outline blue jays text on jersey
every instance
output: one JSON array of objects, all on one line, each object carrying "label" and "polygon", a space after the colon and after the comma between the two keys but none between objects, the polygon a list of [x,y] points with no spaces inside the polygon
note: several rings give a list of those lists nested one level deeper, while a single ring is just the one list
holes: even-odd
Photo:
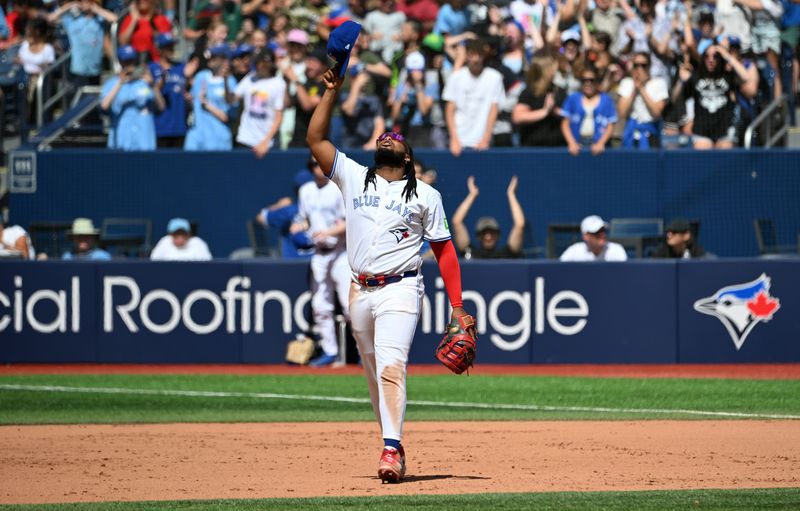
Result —
[{"label": "blue jays text on jersey", "polygon": [[[353,198],[353,209],[355,210],[361,207],[372,207],[376,208],[380,206],[380,196],[365,194],[361,196]],[[383,206],[388,210],[393,211],[404,218],[408,222],[412,222],[414,213],[408,207],[393,199],[390,204]]]}]

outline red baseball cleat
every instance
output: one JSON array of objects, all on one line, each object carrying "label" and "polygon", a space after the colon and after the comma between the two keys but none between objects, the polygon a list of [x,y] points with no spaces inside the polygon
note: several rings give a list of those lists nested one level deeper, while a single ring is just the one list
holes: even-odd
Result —
[{"label": "red baseball cleat", "polygon": [[405,455],[402,445],[399,450],[389,447],[384,447],[380,460],[378,470],[378,477],[385,482],[396,483],[400,481],[404,475],[406,470]]}]

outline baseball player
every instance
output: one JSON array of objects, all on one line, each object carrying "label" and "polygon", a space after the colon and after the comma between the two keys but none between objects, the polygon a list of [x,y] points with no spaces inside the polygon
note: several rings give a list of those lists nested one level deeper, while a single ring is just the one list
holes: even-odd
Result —
[{"label": "baseball player", "polygon": [[292,226],[292,232],[299,228],[309,232],[314,243],[315,251],[311,259],[312,280],[311,284],[312,294],[311,306],[323,353],[308,364],[315,367],[329,365],[336,361],[338,348],[334,318],[334,294],[338,296],[346,320],[350,317],[347,304],[350,286],[350,270],[345,249],[345,219],[344,203],[340,191],[324,174],[317,161],[312,158],[308,165],[314,174],[314,179],[300,187],[298,194],[299,217],[302,221]]},{"label": "baseball player", "polygon": [[451,241],[440,194],[433,188],[415,178],[413,150],[399,133],[383,133],[376,141],[374,165],[369,168],[350,159],[325,139],[331,116],[342,81],[341,74],[329,69],[323,76],[326,89],[310,120],[307,141],[322,170],[341,190],[345,206],[347,255],[352,275],[350,294],[350,312],[351,324],[368,382],[373,409],[381,427],[384,444],[378,467],[378,476],[382,481],[399,482],[405,473],[406,459],[401,441],[406,403],[406,372],[408,356],[420,312],[424,290],[421,268],[420,248],[424,240],[430,241],[453,309],[453,320],[468,315],[462,306],[461,277],[456,251]]}]

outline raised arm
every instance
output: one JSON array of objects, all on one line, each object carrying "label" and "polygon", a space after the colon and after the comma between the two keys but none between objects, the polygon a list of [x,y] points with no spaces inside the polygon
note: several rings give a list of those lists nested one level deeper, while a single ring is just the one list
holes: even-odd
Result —
[{"label": "raised arm", "polygon": [[524,230],[525,220],[524,212],[517,198],[516,193],[518,182],[516,174],[510,181],[507,190],[508,201],[513,221],[513,225],[509,233],[507,244],[511,252],[519,254],[522,250]]},{"label": "raised arm", "polygon": [[464,226],[464,221],[479,193],[479,189],[475,184],[475,179],[472,175],[467,178],[468,193],[466,197],[454,212],[452,220],[453,224],[453,233],[456,246],[460,252],[464,252],[469,245],[470,239],[468,229]]},{"label": "raised arm", "polygon": [[323,79],[326,89],[309,122],[306,140],[311,152],[323,171],[327,176],[331,175],[336,154],[336,148],[326,138],[333,109],[337,99],[339,88],[343,81],[333,70],[329,69],[323,74]]}]

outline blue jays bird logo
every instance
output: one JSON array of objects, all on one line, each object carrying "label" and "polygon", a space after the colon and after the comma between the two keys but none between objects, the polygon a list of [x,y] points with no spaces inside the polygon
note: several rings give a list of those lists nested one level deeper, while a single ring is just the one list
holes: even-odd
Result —
[{"label": "blue jays bird logo", "polygon": [[719,290],[712,296],[698,300],[694,304],[694,309],[699,312],[717,317],[723,324],[731,337],[738,351],[744,343],[748,335],[759,322],[766,322],[772,319],[774,314],[780,307],[780,300],[770,295],[771,279],[767,275],[762,273],[756,280],[746,283],[728,286]]},{"label": "blue jays bird logo", "polygon": [[405,227],[400,227],[398,228],[391,229],[388,231],[394,235],[398,243],[404,239],[410,237],[409,228]]}]

